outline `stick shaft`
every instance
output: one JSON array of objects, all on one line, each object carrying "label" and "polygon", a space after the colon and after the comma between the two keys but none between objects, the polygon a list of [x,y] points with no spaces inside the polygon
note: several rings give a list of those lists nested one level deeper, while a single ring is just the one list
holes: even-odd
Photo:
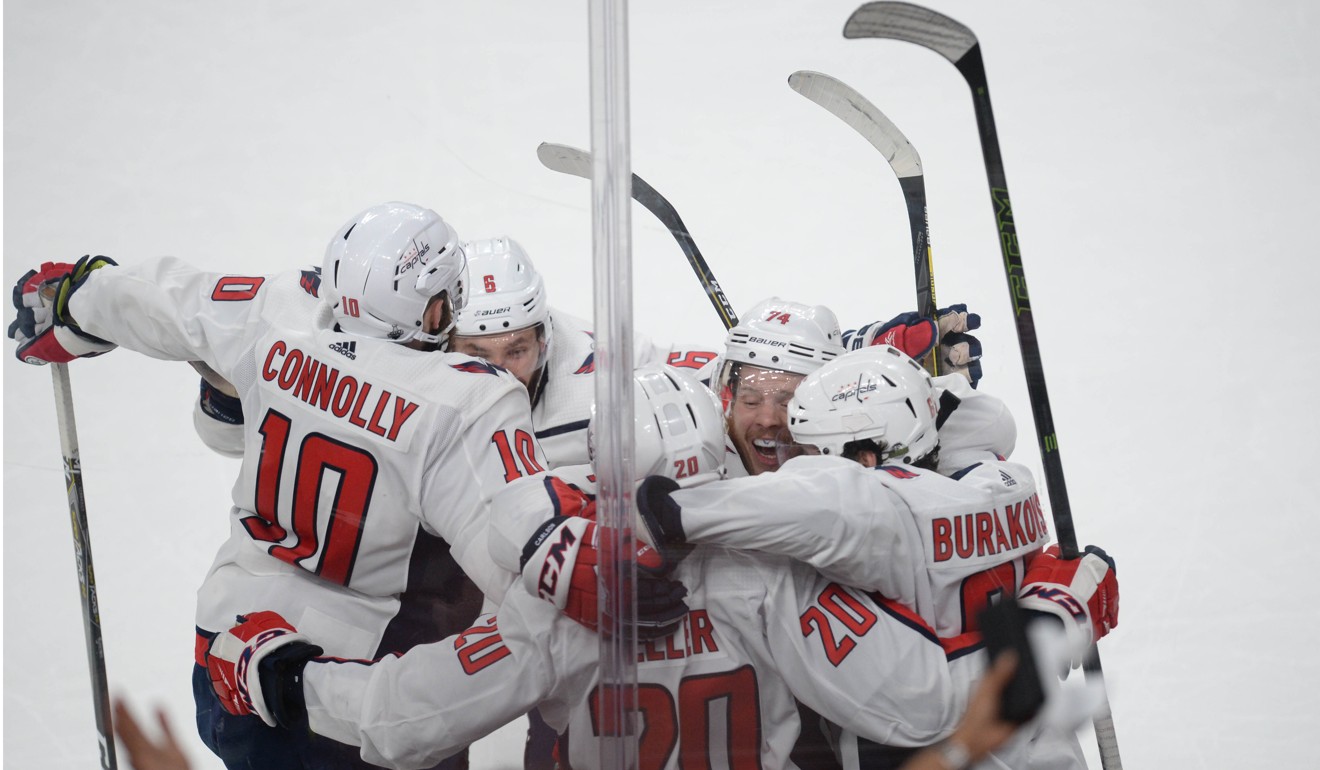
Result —
[{"label": "stick shaft", "polygon": [[79,584],[100,757],[100,766],[105,770],[115,770],[117,766],[114,743],[111,734],[110,703],[95,577],[85,503],[85,497],[68,368],[67,364],[52,364],[56,412],[73,536],[76,566]]}]

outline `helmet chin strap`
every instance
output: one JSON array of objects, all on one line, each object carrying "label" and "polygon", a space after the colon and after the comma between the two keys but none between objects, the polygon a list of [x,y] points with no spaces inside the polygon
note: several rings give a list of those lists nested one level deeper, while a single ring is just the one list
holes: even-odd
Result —
[{"label": "helmet chin strap", "polygon": [[[447,292],[443,292],[437,296],[439,305],[443,308],[440,318],[441,322],[448,315],[449,323],[442,328],[432,332],[418,330],[408,339],[407,344],[418,343],[415,347],[431,345],[442,352],[448,352],[452,333],[456,325],[457,314],[453,311]],[[432,312],[428,307],[427,316]]]}]

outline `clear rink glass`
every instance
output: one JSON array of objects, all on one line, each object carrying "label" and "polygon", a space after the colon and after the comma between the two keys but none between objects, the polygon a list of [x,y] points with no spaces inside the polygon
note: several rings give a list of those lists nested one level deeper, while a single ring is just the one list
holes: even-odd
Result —
[{"label": "clear rink glass", "polygon": [[595,347],[595,401],[598,420],[594,460],[598,486],[597,512],[600,529],[600,617],[614,616],[618,633],[600,635],[600,676],[602,724],[620,726],[614,735],[602,733],[599,744],[601,768],[637,768],[639,728],[626,705],[635,701],[637,686],[636,651],[636,617],[631,591],[635,578],[631,524],[634,470],[633,343],[630,206],[631,190],[627,0],[589,0],[590,38],[594,309]]}]

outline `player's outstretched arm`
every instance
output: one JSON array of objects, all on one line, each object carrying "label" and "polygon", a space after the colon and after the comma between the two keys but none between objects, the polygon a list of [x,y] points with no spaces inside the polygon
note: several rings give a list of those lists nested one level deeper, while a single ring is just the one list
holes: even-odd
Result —
[{"label": "player's outstretched arm", "polygon": [[[875,591],[907,603],[915,603],[920,566],[910,561],[923,552],[918,531],[902,501],[866,478],[875,473],[852,461],[823,457],[796,458],[791,466],[776,473],[727,480],[670,492],[664,496],[647,494],[651,479],[644,483],[637,496],[639,511],[649,528],[657,528],[646,520],[680,522],[682,526],[668,525],[690,542],[775,553],[805,562],[835,581]],[[875,559],[877,553],[891,554],[890,558]]]},{"label": "player's outstretched arm", "polygon": [[257,717],[273,727],[307,730],[361,748],[361,757],[371,764],[400,768],[429,767],[545,701],[565,707],[581,699],[593,676],[597,645],[588,632],[562,617],[547,603],[516,590],[500,607],[501,624],[486,614],[460,634],[375,661],[316,657],[321,651],[275,612],[250,613],[235,627],[217,636],[208,655],[208,668],[216,694],[232,713]]},{"label": "player's outstretched arm", "polygon": [[262,325],[246,323],[254,306],[260,304],[265,277],[228,276],[203,272],[174,257],[155,258],[133,265],[102,269],[95,260],[104,260],[105,267],[114,263],[102,257],[90,260],[81,278],[75,264],[68,295],[61,308],[58,293],[54,309],[67,320],[77,323],[79,333],[163,360],[202,361],[228,377],[233,363],[250,347],[253,335],[264,332]]},{"label": "player's outstretched arm", "polygon": [[70,312],[70,300],[95,270],[117,264],[114,260],[101,256],[84,256],[75,263],[44,263],[38,268],[30,270],[18,280],[13,290],[13,303],[18,313],[8,329],[8,336],[19,344],[16,353],[19,360],[31,364],[66,363],[77,358],[96,356],[114,349],[115,344],[83,329]]}]

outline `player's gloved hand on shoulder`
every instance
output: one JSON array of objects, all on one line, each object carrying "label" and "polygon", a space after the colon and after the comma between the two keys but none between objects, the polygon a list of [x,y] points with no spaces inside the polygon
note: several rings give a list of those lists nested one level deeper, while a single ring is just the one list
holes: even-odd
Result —
[{"label": "player's gloved hand on shoulder", "polygon": [[227,712],[239,716],[255,714],[267,725],[289,727],[305,723],[306,713],[301,674],[308,660],[321,654],[323,648],[310,643],[279,614],[271,611],[262,611],[237,616],[237,625],[214,638],[206,655],[207,668],[214,692]]},{"label": "player's gloved hand on shoulder", "polygon": [[975,388],[981,376],[981,345],[978,339],[966,332],[979,328],[981,321],[979,314],[969,313],[965,304],[956,304],[936,311],[936,321],[922,317],[916,312],[902,313],[887,321],[872,323],[844,334],[844,348],[854,350],[873,345],[891,345],[919,362],[923,361],[939,343],[939,368],[941,374],[956,373],[963,374]]},{"label": "player's gloved hand on shoulder", "polygon": [[[1019,604],[1026,610],[1053,616],[1061,621],[1074,649],[1083,651],[1092,643],[1107,635],[1118,624],[1119,592],[1115,561],[1103,549],[1090,545],[1074,559],[1062,559],[1058,544],[1049,547],[1030,562],[1018,595]],[[1083,654],[1078,653],[1071,662],[1073,669],[1081,666]]]},{"label": "player's gloved hand on shoulder", "polygon": [[681,487],[678,482],[666,476],[653,475],[648,477],[639,485],[635,496],[639,520],[645,532],[646,539],[671,563],[679,563],[694,547],[688,543],[681,521],[681,508],[670,496]]},{"label": "player's gloved hand on shoulder", "polygon": [[17,310],[17,317],[8,328],[8,335],[18,343],[17,356],[20,361],[36,365],[51,363],[66,363],[76,358],[94,356],[113,350],[114,344],[82,331],[69,313],[69,299],[93,270],[118,264],[105,256],[84,256],[75,263],[43,263],[38,269],[30,270],[16,283],[13,292],[13,303]]},{"label": "player's gloved hand on shoulder", "polygon": [[[546,521],[525,545],[521,562],[522,581],[527,590],[553,604],[567,616],[588,628],[611,634],[615,626],[611,618],[600,619],[598,604],[598,537],[601,530],[595,523],[584,518],[559,516]],[[675,631],[689,610],[684,599],[688,591],[681,583],[669,578],[670,567],[658,551],[645,544],[638,544],[635,556],[637,566],[636,607],[639,638],[648,639],[666,636]]]}]

